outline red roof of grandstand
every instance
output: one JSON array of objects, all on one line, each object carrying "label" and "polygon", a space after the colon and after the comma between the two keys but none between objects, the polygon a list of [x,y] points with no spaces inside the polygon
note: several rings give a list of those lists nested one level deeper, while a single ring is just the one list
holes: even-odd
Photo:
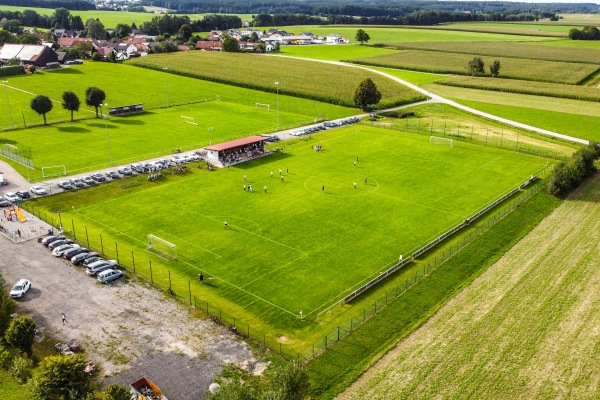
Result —
[{"label": "red roof of grandstand", "polygon": [[235,140],[215,145],[205,147],[206,150],[212,150],[221,151],[239,147],[250,144],[255,143],[266,141],[267,139],[266,137],[256,136],[251,136],[249,137]]}]

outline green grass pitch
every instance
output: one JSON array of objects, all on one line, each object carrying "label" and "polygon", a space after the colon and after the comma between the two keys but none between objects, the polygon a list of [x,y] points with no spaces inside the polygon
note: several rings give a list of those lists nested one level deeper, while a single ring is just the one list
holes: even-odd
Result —
[{"label": "green grass pitch", "polygon": [[[152,258],[154,279],[164,279],[169,268],[178,293],[186,293],[188,280],[197,285],[197,275],[202,271],[210,285],[194,286],[203,299],[227,299],[233,312],[243,312],[277,329],[292,328],[300,311],[309,318],[392,265],[401,253],[405,256],[517,185],[546,164],[546,159],[457,142],[453,146],[429,144],[429,138],[357,125],[316,135],[311,139],[288,144],[285,151],[250,163],[213,172],[195,169],[186,177],[169,175],[165,181],[153,184],[140,177],[138,186],[123,185],[124,181],[36,201],[35,206],[48,210],[63,210],[62,222],[72,220],[80,236],[84,225],[92,239],[102,232],[105,247],[113,239],[118,241],[121,256],[135,250],[139,273],[148,275],[146,258]],[[178,260],[168,263],[144,251],[150,233],[177,245]],[[323,145],[322,153],[311,150],[318,143]],[[243,190],[243,184],[254,186],[252,193]]]}]

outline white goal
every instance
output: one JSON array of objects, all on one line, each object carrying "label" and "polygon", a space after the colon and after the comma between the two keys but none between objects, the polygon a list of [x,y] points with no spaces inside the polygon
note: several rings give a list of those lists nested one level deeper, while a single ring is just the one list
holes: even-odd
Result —
[{"label": "white goal", "polygon": [[42,174],[43,178],[46,178],[60,176],[66,176],[66,168],[63,164],[59,166],[54,166],[42,167]]},{"label": "white goal", "polygon": [[435,144],[448,145],[451,147],[453,147],[453,141],[452,139],[435,136],[430,136],[430,144]]},{"label": "white goal", "polygon": [[148,251],[168,261],[176,260],[177,256],[177,252],[176,245],[165,240],[157,236],[151,234],[147,236],[148,240],[147,251]]},{"label": "white goal", "polygon": [[265,110],[270,111],[270,104],[260,103],[256,103],[256,109],[267,109]]},{"label": "white goal", "polygon": [[180,116],[182,122],[197,126],[198,124],[195,120],[195,118],[191,117],[184,116]]}]

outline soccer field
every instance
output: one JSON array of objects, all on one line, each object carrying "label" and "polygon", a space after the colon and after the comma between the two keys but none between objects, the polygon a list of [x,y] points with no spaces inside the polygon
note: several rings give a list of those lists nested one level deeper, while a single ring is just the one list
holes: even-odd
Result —
[{"label": "soccer field", "polygon": [[[308,140],[287,145],[285,152],[243,165],[213,172],[196,169],[186,177],[170,176],[159,184],[138,178],[139,185],[125,185],[121,182],[39,200],[36,205],[51,210],[67,210],[62,216],[63,221],[72,220],[80,233],[84,224],[92,239],[101,231],[105,242],[118,241],[120,254],[136,251],[136,263],[143,266],[140,256],[152,258],[155,280],[162,273],[163,283],[168,269],[174,281],[180,279],[176,292],[187,292],[188,279],[195,285],[201,271],[209,284],[201,287],[202,297],[226,299],[254,317],[274,327],[286,328],[300,311],[309,318],[394,264],[400,255],[406,255],[491,202],[547,164],[545,159],[497,149],[455,142],[453,146],[430,144],[430,138],[362,126],[353,126],[320,134]],[[177,245],[178,260],[168,262],[143,251],[150,233]],[[324,147],[322,153],[311,150],[318,143]],[[243,190],[243,184],[253,186],[253,192]]]}]

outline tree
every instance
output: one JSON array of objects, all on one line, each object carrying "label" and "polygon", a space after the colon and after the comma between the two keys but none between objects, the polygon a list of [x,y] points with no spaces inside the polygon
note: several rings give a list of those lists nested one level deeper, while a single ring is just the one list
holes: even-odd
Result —
[{"label": "tree", "polygon": [[368,42],[370,40],[370,36],[364,30],[360,29],[358,29],[355,36],[355,40],[359,42],[360,42],[361,46],[364,43]]},{"label": "tree", "polygon": [[92,56],[92,60],[95,61],[102,61],[102,57],[98,52],[94,52]]},{"label": "tree", "polygon": [[183,24],[180,28],[178,32],[181,41],[186,42],[191,38],[193,34],[193,30],[192,29],[189,25],[185,24]]},{"label": "tree", "polygon": [[0,29],[0,45],[4,45],[6,43],[13,43],[16,41],[16,37],[10,32],[9,31]]},{"label": "tree", "polygon": [[98,109],[104,101],[106,97],[105,92],[100,89],[96,87],[88,87],[85,92],[86,96],[86,105],[95,107],[96,113],[96,118],[98,118]]},{"label": "tree", "polygon": [[125,386],[116,384],[111,384],[105,389],[104,393],[107,400],[131,400],[131,394],[129,390]]},{"label": "tree", "polygon": [[374,82],[369,78],[367,78],[359,84],[355,92],[354,99],[354,104],[358,107],[365,111],[368,111],[372,105],[375,105],[379,103],[381,99],[381,94],[378,89]]},{"label": "tree", "polygon": [[106,31],[104,25],[99,21],[91,18],[86,21],[86,28],[88,32],[88,36],[93,39],[106,39]]},{"label": "tree", "polygon": [[287,400],[303,400],[309,395],[310,387],[309,377],[305,369],[299,363],[291,363],[278,370],[272,380],[271,385],[280,394],[279,398]]},{"label": "tree", "polygon": [[469,60],[467,67],[468,73],[474,76],[482,75],[485,71],[484,64],[483,60],[479,57],[474,57],[470,62]]},{"label": "tree", "polygon": [[281,47],[280,42],[277,41],[273,46],[273,51],[275,52],[279,52]]},{"label": "tree", "polygon": [[24,315],[22,315],[12,320],[5,334],[5,340],[13,346],[29,354],[33,344],[35,335],[36,325],[32,318]]},{"label": "tree", "polygon": [[15,310],[15,304],[13,299],[4,291],[0,291],[0,336],[3,336],[10,323],[11,315]]},{"label": "tree", "polygon": [[239,52],[240,50],[239,42],[234,38],[232,37],[227,37],[222,43],[222,51],[227,52]]},{"label": "tree", "polygon": [[266,47],[265,43],[261,42],[257,44],[255,48],[255,52],[260,53],[265,53],[266,51]]},{"label": "tree", "polygon": [[85,29],[85,26],[82,21],[81,16],[77,15],[75,15],[71,17],[71,27],[73,30],[80,31]]},{"label": "tree", "polygon": [[41,362],[36,375],[30,382],[30,388],[35,398],[46,400],[54,399],[73,400],[83,399],[90,390],[90,376],[84,372],[86,362],[82,354],[67,356],[58,355],[45,357]]},{"label": "tree", "polygon": [[499,60],[495,60],[490,66],[490,72],[492,76],[492,77],[496,77],[499,75],[500,65],[501,67],[500,62]]},{"label": "tree", "polygon": [[54,27],[58,28],[71,29],[71,18],[70,11],[65,8],[57,8],[54,13],[50,18],[51,23]]},{"label": "tree", "polygon": [[65,91],[62,95],[63,102],[62,104],[63,108],[69,110],[71,113],[71,121],[73,122],[74,121],[73,114],[74,112],[79,110],[80,105],[80,101],[78,97],[74,92],[70,91]]},{"label": "tree", "polygon": [[253,31],[250,37],[249,41],[253,43],[255,43],[259,41],[260,40],[256,31]]},{"label": "tree", "polygon": [[126,24],[120,23],[115,26],[114,30],[114,34],[117,39],[121,39],[127,36],[129,36],[132,30],[131,26],[130,26]]},{"label": "tree", "polygon": [[37,45],[41,44],[40,40],[35,35],[27,33],[25,33],[18,36],[18,40],[20,44],[28,44]]},{"label": "tree", "polygon": [[42,95],[38,95],[31,100],[30,106],[34,111],[43,116],[44,121],[44,125],[47,125],[46,117],[46,113],[50,112],[53,108],[53,104],[50,98],[46,96]]}]

